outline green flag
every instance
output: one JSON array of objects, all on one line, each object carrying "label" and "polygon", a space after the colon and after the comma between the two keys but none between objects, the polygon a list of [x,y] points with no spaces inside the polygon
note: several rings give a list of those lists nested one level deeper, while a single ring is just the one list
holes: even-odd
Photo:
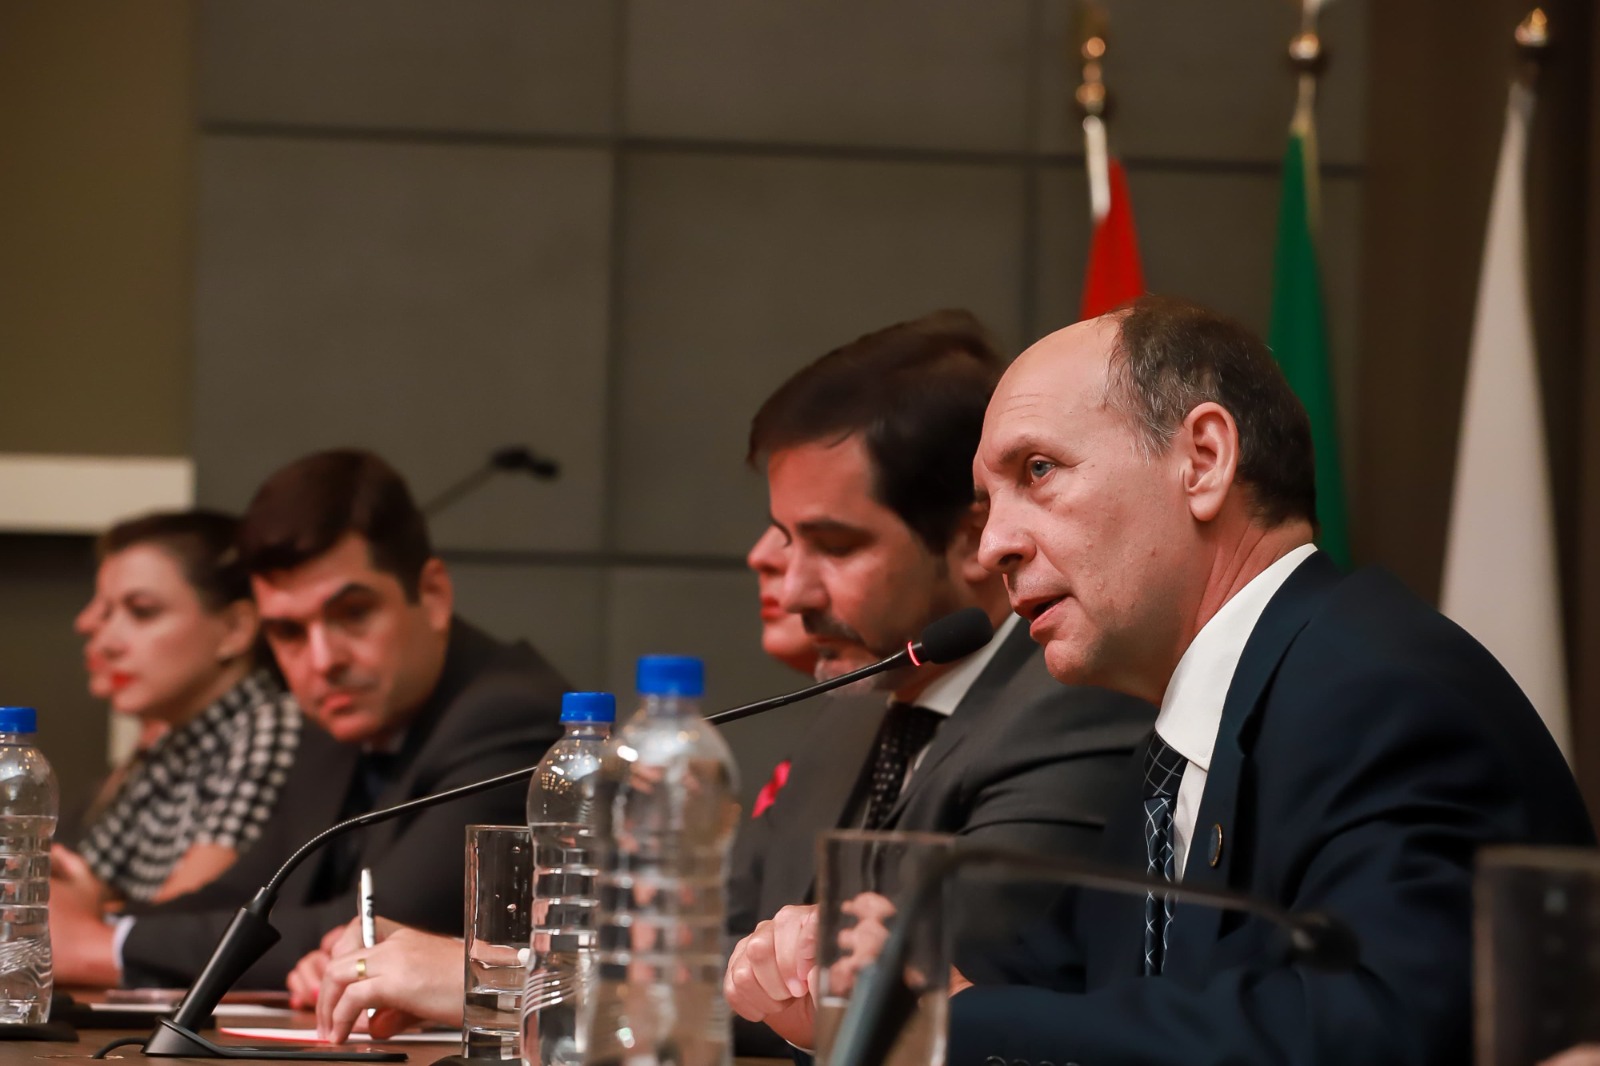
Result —
[{"label": "green flag", "polygon": [[1315,472],[1320,546],[1343,568],[1350,564],[1347,514],[1337,429],[1336,406],[1331,380],[1315,234],[1318,202],[1315,142],[1308,107],[1303,107],[1293,124],[1284,159],[1279,226],[1275,258],[1274,287],[1269,343],[1289,382],[1309,413],[1315,453]]}]

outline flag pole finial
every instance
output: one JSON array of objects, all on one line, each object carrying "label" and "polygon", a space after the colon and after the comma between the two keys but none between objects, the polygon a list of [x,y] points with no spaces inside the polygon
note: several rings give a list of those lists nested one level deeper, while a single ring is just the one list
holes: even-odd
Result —
[{"label": "flag pole finial", "polygon": [[1318,30],[1318,14],[1329,0],[1302,0],[1299,32],[1291,38],[1287,51],[1290,66],[1296,76],[1297,98],[1290,129],[1309,136],[1314,126],[1314,113],[1318,80],[1328,61],[1328,54]]},{"label": "flag pole finial", "polygon": [[1326,61],[1326,57],[1320,36],[1313,30],[1297,33],[1291,40],[1288,47],[1288,54],[1291,66],[1297,73],[1314,75],[1320,73]]},{"label": "flag pole finial", "polygon": [[1078,4],[1078,14],[1072,38],[1077,54],[1075,58],[1081,65],[1081,80],[1074,93],[1074,100],[1082,116],[1104,118],[1110,102],[1104,79],[1103,62],[1107,49],[1108,17],[1102,5],[1094,0]]},{"label": "flag pole finial", "polygon": [[1549,30],[1547,17],[1541,8],[1535,7],[1516,27],[1514,38],[1519,49],[1530,58],[1538,57],[1547,50],[1549,43]]},{"label": "flag pole finial", "polygon": [[1542,8],[1535,7],[1519,23],[1514,32],[1514,39],[1517,51],[1522,61],[1520,73],[1517,80],[1531,91],[1538,79],[1539,70],[1551,47],[1548,19]]},{"label": "flag pole finial", "polygon": [[1081,79],[1073,95],[1084,133],[1086,173],[1090,196],[1091,217],[1097,224],[1109,213],[1111,200],[1109,151],[1106,124],[1112,101],[1105,83],[1103,63],[1107,50],[1109,16],[1100,0],[1080,0],[1069,44],[1069,51],[1076,45],[1077,59],[1081,64]]}]

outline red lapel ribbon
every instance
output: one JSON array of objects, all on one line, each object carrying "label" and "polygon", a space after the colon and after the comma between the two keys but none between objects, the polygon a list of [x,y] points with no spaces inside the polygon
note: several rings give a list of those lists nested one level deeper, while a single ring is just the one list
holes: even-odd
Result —
[{"label": "red lapel ribbon", "polygon": [[760,791],[754,801],[752,809],[752,818],[759,817],[773,804],[789,777],[791,762],[786,759],[776,765],[770,778]]}]

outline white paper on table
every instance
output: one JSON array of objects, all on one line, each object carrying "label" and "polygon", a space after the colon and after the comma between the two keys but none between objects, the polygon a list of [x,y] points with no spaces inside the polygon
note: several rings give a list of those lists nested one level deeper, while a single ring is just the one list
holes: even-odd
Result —
[{"label": "white paper on table", "polygon": [[[321,1044],[316,1029],[236,1027],[222,1027],[219,1031],[226,1035],[250,1039]],[[351,1044],[379,1043],[460,1043],[461,1037],[459,1029],[402,1033],[377,1042],[367,1033],[351,1033],[345,1041]]]},{"label": "white paper on table", "polygon": [[163,1015],[173,1013],[175,1004],[163,1002],[141,1003],[115,1003],[93,1002],[85,1005],[93,1012],[122,1013],[141,1015]]}]

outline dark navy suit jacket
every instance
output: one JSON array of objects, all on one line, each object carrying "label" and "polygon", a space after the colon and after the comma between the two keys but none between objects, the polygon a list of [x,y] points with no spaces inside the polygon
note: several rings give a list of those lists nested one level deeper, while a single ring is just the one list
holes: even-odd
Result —
[{"label": "dark navy suit jacket", "polygon": [[[1452,1064],[1471,1062],[1471,894],[1474,854],[1483,845],[1504,842],[1592,845],[1594,833],[1572,776],[1532,706],[1499,664],[1472,638],[1379,570],[1344,576],[1320,553],[1299,566],[1267,606],[1247,643],[1228,693],[1184,876],[1185,884],[1239,888],[1293,910],[1327,909],[1343,918],[1359,936],[1361,956],[1355,971],[1328,975],[1282,961],[1276,931],[1263,920],[1189,904],[1175,908],[1162,976],[1140,978],[1143,898],[1091,892],[1082,896],[1073,928],[1087,958],[1087,992],[1072,995],[1038,988],[979,986],[955,996],[951,1010],[950,1066],[1003,1063],[1162,1064]],[[1145,866],[1137,756],[1106,832],[1107,855],[1134,870]],[[1051,938],[1030,944],[1040,983],[1050,981]]]}]

